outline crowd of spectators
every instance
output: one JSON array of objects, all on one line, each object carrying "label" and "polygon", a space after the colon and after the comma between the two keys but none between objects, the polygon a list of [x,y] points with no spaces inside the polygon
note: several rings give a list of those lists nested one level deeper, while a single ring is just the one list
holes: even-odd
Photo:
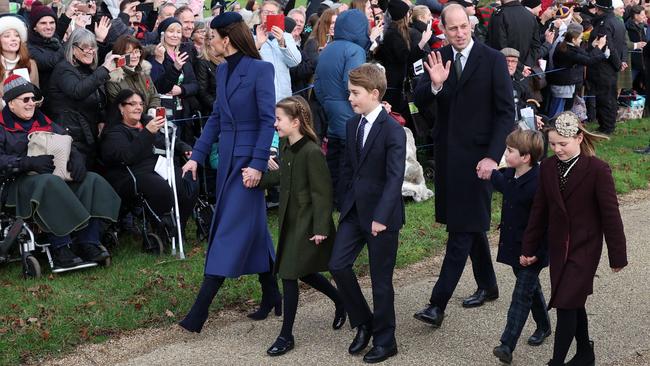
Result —
[{"label": "crowd of spectators", "polygon": [[[314,116],[315,130],[322,142],[335,188],[337,183],[345,141],[345,122],[354,114],[348,101],[348,71],[368,61],[383,64],[389,86],[383,100],[386,108],[403,116],[407,127],[414,128],[414,110],[435,124],[435,106],[415,106],[412,94],[422,72],[422,58],[446,44],[439,16],[446,2],[434,0],[355,0],[351,1],[313,0],[298,8],[294,1],[250,0],[245,4],[224,1],[182,0],[168,1],[105,0],[100,2],[26,0],[21,3],[0,2],[0,77],[3,84],[16,74],[33,86],[33,92],[17,97],[63,133],[72,136],[74,152],[82,159],[86,170],[102,172],[121,197],[126,197],[122,173],[114,175],[112,169],[121,165],[150,168],[153,156],[144,153],[151,145],[159,147],[158,133],[160,120],[143,117],[162,106],[166,108],[166,117],[179,123],[181,140],[179,153],[186,153],[202,130],[191,124],[179,122],[211,114],[217,95],[215,70],[225,59],[210,44],[214,31],[208,26],[211,17],[226,11],[238,11],[250,29],[262,59],[273,64],[276,101],[298,93],[308,100]],[[586,105],[585,122],[597,122],[600,133],[614,134],[620,89],[632,89],[645,96],[650,58],[647,6],[635,0],[589,0],[583,1],[503,0],[481,6],[474,0],[457,0],[469,17],[474,40],[503,51],[510,67],[517,110],[532,107],[538,116],[552,117],[577,105]],[[5,137],[0,142],[3,172],[21,172],[27,170],[7,156],[24,157],[24,149],[13,150]],[[3,115],[15,117],[10,98],[2,96]],[[284,23],[268,26],[268,17],[285,14]],[[168,199],[157,199],[162,213],[170,207]],[[14,133],[5,122],[2,134]],[[191,193],[181,201],[193,202]],[[184,220],[190,214],[183,208]],[[167,196],[157,191],[155,197]]]}]

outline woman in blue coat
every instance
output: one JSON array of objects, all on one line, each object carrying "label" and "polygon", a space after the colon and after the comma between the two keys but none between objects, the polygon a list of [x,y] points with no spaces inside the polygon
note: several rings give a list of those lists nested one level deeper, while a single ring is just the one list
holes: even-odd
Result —
[{"label": "woman in blue coat", "polygon": [[[238,13],[228,12],[213,19],[210,25],[213,30],[212,47],[228,61],[217,67],[217,94],[212,113],[200,137],[195,144],[191,159],[183,168],[183,173],[191,171],[195,179],[198,163],[204,164],[214,142],[219,142],[219,168],[217,172],[216,202],[205,266],[204,280],[194,305],[180,325],[188,331],[199,332],[208,316],[208,307],[226,278],[236,278],[242,275],[258,273],[262,287],[262,302],[260,310],[248,316],[254,319],[264,319],[274,307],[276,315],[281,314],[281,297],[274,277],[271,273],[275,256],[272,240],[268,230],[264,192],[258,185],[262,174],[267,168],[270,148],[274,133],[275,109],[274,72],[272,64],[262,61],[256,48],[251,34]],[[243,183],[242,172],[253,178]]]}]

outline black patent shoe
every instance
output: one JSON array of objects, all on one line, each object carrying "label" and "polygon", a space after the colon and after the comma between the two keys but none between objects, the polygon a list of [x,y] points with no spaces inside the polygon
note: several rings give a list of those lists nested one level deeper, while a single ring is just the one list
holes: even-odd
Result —
[{"label": "black patent shoe", "polygon": [[511,364],[512,360],[512,352],[510,348],[506,345],[505,344],[501,344],[501,345],[494,348],[493,351],[494,356],[495,356],[502,362],[506,364]]},{"label": "black patent shoe", "polygon": [[371,339],[372,335],[372,331],[369,325],[364,324],[357,327],[357,333],[350,346],[349,347],[349,353],[354,355],[359,353],[365,349],[368,345]]},{"label": "black patent shoe", "polygon": [[83,259],[78,256],[72,251],[68,245],[64,246],[50,250],[52,256],[53,264],[54,268],[70,268],[75,267],[84,263]]},{"label": "black patent shoe", "polygon": [[283,336],[279,336],[270,348],[266,351],[268,355],[273,357],[282,355],[293,349],[295,344],[292,336],[289,340]]},{"label": "black patent shoe", "polygon": [[336,330],[340,329],[345,323],[346,321],[346,313],[343,307],[341,306],[337,306],[336,308],[334,320],[332,324],[332,328]]},{"label": "black patent shoe", "polygon": [[375,346],[371,348],[369,352],[364,355],[363,360],[366,363],[377,363],[382,362],[386,360],[391,357],[395,356],[397,353],[397,346],[395,345],[386,347],[382,346]]},{"label": "black patent shoe", "polygon": [[414,314],[414,318],[419,320],[430,325],[435,328],[439,328],[444,320],[444,312],[438,306],[428,305],[426,308]]},{"label": "black patent shoe", "polygon": [[527,343],[532,346],[538,346],[542,344],[546,338],[550,336],[551,335],[551,331],[550,329],[546,330],[537,328],[535,331],[528,339]]}]

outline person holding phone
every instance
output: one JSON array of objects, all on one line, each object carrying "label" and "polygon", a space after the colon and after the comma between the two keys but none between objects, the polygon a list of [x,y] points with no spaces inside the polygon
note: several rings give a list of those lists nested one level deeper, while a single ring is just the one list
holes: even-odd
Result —
[{"label": "person holding phone", "polygon": [[425,50],[432,33],[430,26],[423,32],[419,42],[415,44],[411,43],[409,28],[409,7],[403,0],[391,0],[388,4],[388,12],[392,20],[385,34],[383,44],[375,54],[385,68],[388,87],[383,99],[392,106],[392,110],[399,113],[407,119],[408,126],[411,119],[404,91],[404,84],[408,75],[407,70],[411,69],[412,64],[426,56]]},{"label": "person holding phone", "polygon": [[110,74],[110,79],[106,84],[106,90],[109,103],[113,103],[118,93],[123,90],[128,89],[139,92],[143,97],[145,105],[145,112],[161,106],[160,98],[158,92],[150,74],[152,67],[150,63],[142,58],[142,47],[140,43],[134,36],[128,35],[124,35],[119,37],[113,46],[112,53],[121,56],[118,61],[124,62],[124,66],[113,70]]},{"label": "person holding phone", "polygon": [[116,63],[117,55],[107,56],[103,64],[98,67],[98,48],[95,34],[84,28],[78,28],[73,31],[64,47],[65,59],[55,67],[50,80],[48,98],[44,101],[48,111],[53,115],[55,121],[65,127],[73,138],[73,143],[86,157],[88,166],[92,167],[95,163],[97,142],[101,127],[105,120],[106,95],[104,85],[110,78],[110,72],[118,68]]},{"label": "person holding phone", "polygon": [[[190,61],[190,53],[194,52],[192,44],[182,42],[182,23],[176,18],[172,17],[162,21],[157,29],[160,34],[160,42],[155,48],[154,54],[146,58],[152,65],[151,77],[158,91],[161,95],[161,104],[172,111],[174,119],[183,119],[191,117],[197,107],[194,96],[198,93],[199,85],[194,73],[193,66]],[[188,142],[193,142],[195,137],[190,125],[187,123],[182,125],[181,137]]]},{"label": "person holding phone", "polygon": [[300,52],[291,34],[284,31],[284,24],[283,15],[276,20],[269,22],[269,18],[273,19],[281,14],[281,8],[279,4],[272,0],[267,0],[262,4],[260,15],[261,19],[261,23],[255,27],[255,36],[256,46],[263,60],[272,63],[274,67],[275,77],[275,89],[276,101],[292,95],[291,83],[290,68],[297,66],[302,60]]},{"label": "person holding phone", "polygon": [[[169,215],[174,204],[173,192],[166,180],[154,171],[159,155],[154,154],[154,149],[165,149],[165,139],[162,129],[165,125],[166,115],[153,112],[153,116],[146,113],[144,101],[145,97],[140,92],[129,89],[125,89],[118,92],[109,111],[109,125],[103,133],[100,145],[101,158],[106,169],[104,175],[124,202],[132,202],[136,199],[135,194],[136,190],[131,174],[124,167],[128,166],[135,177],[138,193],[143,194],[148,204],[160,218]],[[184,229],[196,201],[196,183],[189,179],[182,179],[180,166],[175,162],[175,167],[181,226]],[[186,158],[191,158],[191,146],[177,139],[175,146],[175,155]],[[157,250],[157,246],[153,248],[142,248],[146,251]]]}]

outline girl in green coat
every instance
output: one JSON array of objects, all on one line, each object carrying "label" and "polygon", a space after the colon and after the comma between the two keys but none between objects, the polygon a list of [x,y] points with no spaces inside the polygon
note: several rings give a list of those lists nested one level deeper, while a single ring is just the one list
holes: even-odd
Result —
[{"label": "girl in green coat", "polygon": [[280,184],[279,227],[279,236],[275,269],[283,283],[284,311],[283,324],[279,337],[267,351],[270,356],[282,355],[294,347],[294,340],[292,330],[298,303],[298,279],[326,295],[334,302],[336,308],[333,329],[340,329],[346,321],[346,314],[337,289],[319,272],[326,271],[334,241],[335,228],[332,216],[333,195],[331,181],[325,158],[320,149],[313,129],[311,113],[307,101],[300,96],[284,98],[276,106],[276,119],[275,126],[281,139],[280,150],[281,161],[279,169],[273,170],[264,176],[261,183],[267,186]]}]

